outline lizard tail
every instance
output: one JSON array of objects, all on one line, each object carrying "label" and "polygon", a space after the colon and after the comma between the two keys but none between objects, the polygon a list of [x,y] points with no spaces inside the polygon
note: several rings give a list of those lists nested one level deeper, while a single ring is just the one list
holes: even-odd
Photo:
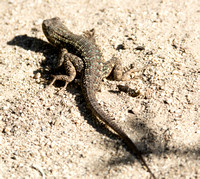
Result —
[{"label": "lizard tail", "polygon": [[136,157],[142,164],[147,170],[150,174],[151,174],[152,178],[156,179],[155,175],[153,173],[149,167],[148,166],[143,157],[141,153],[133,142],[123,130],[114,122],[114,118],[111,117],[103,111],[100,104],[98,103],[94,90],[92,89],[93,90],[88,90],[87,89],[88,93],[83,93],[85,94],[85,98],[89,109],[90,109],[95,116],[96,116],[118,134],[125,142],[129,148],[129,149]]}]

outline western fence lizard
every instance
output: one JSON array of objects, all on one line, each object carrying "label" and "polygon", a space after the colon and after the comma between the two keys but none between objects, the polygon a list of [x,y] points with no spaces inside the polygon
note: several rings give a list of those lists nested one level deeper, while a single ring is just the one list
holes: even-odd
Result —
[{"label": "western fence lizard", "polygon": [[55,18],[44,20],[42,26],[43,31],[46,37],[51,44],[59,48],[61,52],[58,62],[58,66],[64,65],[67,75],[56,75],[51,83],[52,84],[57,80],[62,80],[66,82],[64,88],[66,88],[68,83],[74,80],[76,76],[76,72],[81,73],[81,87],[87,106],[92,112],[92,113],[107,125],[113,129],[125,142],[129,148],[135,155],[137,158],[146,168],[153,178],[156,178],[146,163],[137,147],[124,131],[114,122],[114,119],[104,112],[99,104],[95,93],[100,90],[100,86],[103,78],[107,77],[113,70],[113,75],[116,80],[127,80],[130,75],[131,70],[125,73],[122,73],[122,68],[120,62],[116,58],[112,58],[109,62],[104,62],[102,55],[99,49],[95,43],[93,36],[93,31],[85,33],[85,35],[76,35],[69,31],[65,25],[61,22],[60,18],[56,17]]}]

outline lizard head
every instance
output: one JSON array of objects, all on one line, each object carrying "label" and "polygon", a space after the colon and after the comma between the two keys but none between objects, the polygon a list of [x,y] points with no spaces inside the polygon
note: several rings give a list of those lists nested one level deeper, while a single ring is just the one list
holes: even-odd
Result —
[{"label": "lizard head", "polygon": [[42,28],[45,35],[48,40],[52,45],[56,46],[60,44],[60,41],[56,40],[59,39],[59,33],[58,33],[63,26],[64,28],[64,26],[59,17],[55,17],[53,18],[44,20],[42,24]]}]

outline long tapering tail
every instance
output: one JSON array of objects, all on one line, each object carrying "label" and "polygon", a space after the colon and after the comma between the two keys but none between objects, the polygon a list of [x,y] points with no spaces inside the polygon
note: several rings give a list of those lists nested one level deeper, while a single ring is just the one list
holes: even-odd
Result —
[{"label": "long tapering tail", "polygon": [[155,175],[153,173],[149,167],[148,166],[141,154],[141,153],[133,142],[123,130],[115,123],[113,118],[112,118],[102,110],[101,106],[98,102],[95,94],[94,89],[92,90],[87,90],[87,93],[84,93],[87,104],[87,107],[91,110],[93,114],[97,117],[116,132],[125,142],[129,148],[129,149],[136,157],[147,170],[151,175],[154,179],[156,179]]}]

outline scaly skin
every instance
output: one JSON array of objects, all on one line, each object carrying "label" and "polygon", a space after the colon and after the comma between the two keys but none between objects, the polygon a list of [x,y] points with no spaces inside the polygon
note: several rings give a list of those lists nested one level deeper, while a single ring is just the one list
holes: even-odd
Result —
[{"label": "scaly skin", "polygon": [[85,36],[76,35],[69,31],[66,26],[64,26],[60,19],[56,16],[55,18],[44,20],[42,25],[43,31],[45,35],[51,44],[57,47],[61,50],[61,54],[59,60],[58,66],[64,64],[66,71],[67,75],[61,75],[55,76],[51,84],[52,84],[57,80],[63,80],[66,82],[64,88],[66,87],[69,82],[73,81],[76,76],[76,72],[81,73],[82,77],[81,86],[84,97],[86,101],[87,107],[91,110],[93,114],[114,130],[126,143],[130,150],[135,154],[137,158],[146,168],[153,178],[156,178],[146,163],[141,154],[131,139],[127,135],[114,121],[114,119],[104,112],[98,102],[95,94],[100,88],[101,83],[103,78],[107,77],[113,69],[114,75],[115,80],[127,80],[128,73],[122,74],[122,70],[121,65],[117,60],[113,59],[108,62],[104,62],[102,55],[99,49],[95,43],[94,44],[93,34],[89,33],[86,33]]}]

